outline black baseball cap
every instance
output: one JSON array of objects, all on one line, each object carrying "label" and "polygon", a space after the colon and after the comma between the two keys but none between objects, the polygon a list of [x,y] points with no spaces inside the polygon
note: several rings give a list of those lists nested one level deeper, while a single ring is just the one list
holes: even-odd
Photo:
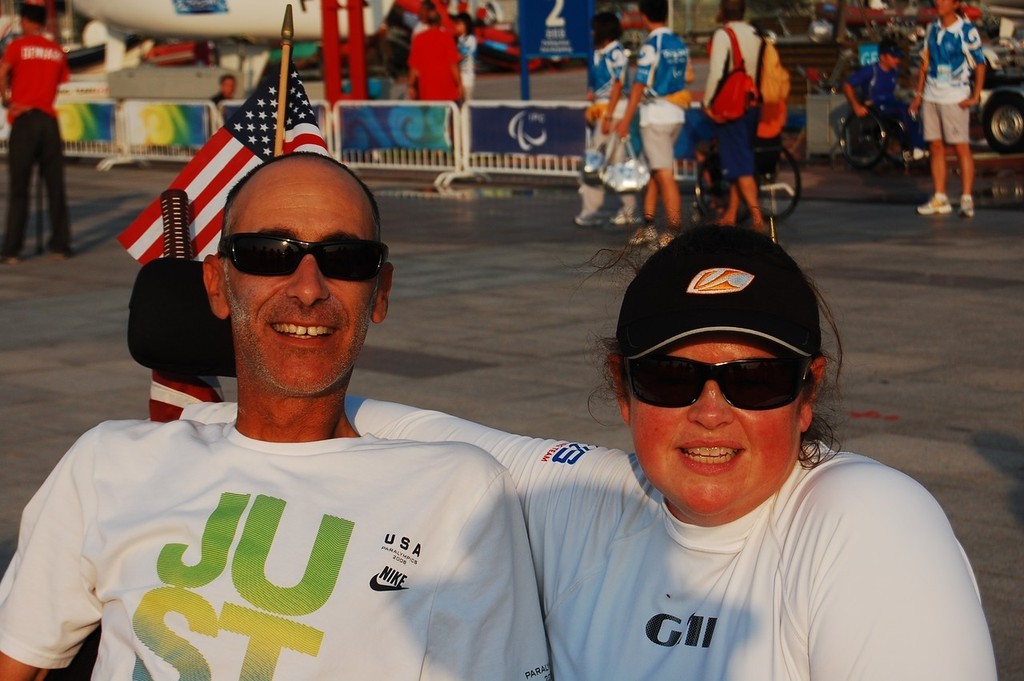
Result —
[{"label": "black baseball cap", "polygon": [[47,17],[46,8],[42,5],[23,2],[20,7],[19,14],[22,18],[26,19],[40,25],[45,25]]},{"label": "black baseball cap", "polygon": [[616,334],[623,357],[634,358],[651,353],[690,336],[711,332],[732,332],[750,335],[776,344],[800,356],[816,356],[822,346],[817,296],[799,267],[785,251],[767,237],[747,229],[731,227],[701,227],[684,234],[650,257],[627,288],[621,305]]},{"label": "black baseball cap", "polygon": [[902,58],[904,54],[902,49],[897,42],[889,38],[885,38],[880,41],[878,49],[880,55],[885,54],[898,58]]}]

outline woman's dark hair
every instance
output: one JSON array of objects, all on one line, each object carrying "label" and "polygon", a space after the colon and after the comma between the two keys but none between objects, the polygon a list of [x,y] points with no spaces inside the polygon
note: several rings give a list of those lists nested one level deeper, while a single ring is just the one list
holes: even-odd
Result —
[{"label": "woman's dark hair", "polygon": [[667,22],[668,16],[668,0],[640,0],[639,7],[641,13],[650,21],[656,23],[663,23]]},{"label": "woman's dark hair", "polygon": [[466,26],[467,35],[474,35],[475,25],[471,16],[465,12],[457,13],[453,18],[455,22],[460,22]]},{"label": "woman's dark hair", "polygon": [[719,14],[721,22],[736,21],[741,21],[744,17],[746,9],[745,4],[745,0],[721,0],[719,10]]},{"label": "woman's dark hair", "polygon": [[[819,384],[807,383],[804,398],[812,400],[814,407],[813,418],[807,430],[801,436],[801,449],[799,460],[804,467],[811,468],[823,462],[838,445],[836,434],[839,415],[839,379],[842,363],[842,346],[834,316],[817,288],[787,252],[769,238],[742,228],[702,228],[686,230],[678,236],[673,244],[679,253],[702,256],[726,253],[767,258],[786,265],[800,274],[812,291],[817,301],[820,317],[829,334],[823,334],[823,340],[831,339],[831,348],[823,348],[817,356],[826,358],[826,372]],[[618,398],[623,390],[628,390],[622,353],[617,341],[613,336],[599,340],[605,359],[605,391]],[[630,261],[628,255],[615,260],[619,264],[631,263],[637,272],[642,265]]]},{"label": "woman's dark hair", "polygon": [[599,46],[620,38],[623,32],[622,26],[618,17],[614,12],[601,12],[596,14],[592,17],[591,24],[595,45]]}]

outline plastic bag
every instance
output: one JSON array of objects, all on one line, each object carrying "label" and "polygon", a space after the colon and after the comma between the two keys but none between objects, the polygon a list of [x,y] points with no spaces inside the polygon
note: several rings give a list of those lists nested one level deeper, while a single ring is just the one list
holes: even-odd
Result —
[{"label": "plastic bag", "polygon": [[[651,173],[646,161],[637,155],[629,138],[622,138],[618,143],[624,144],[624,160],[612,163],[607,163],[600,173],[600,179],[607,188],[617,193],[633,193],[643,191],[651,179]],[[613,156],[612,149],[607,149],[606,154],[608,158]]]}]

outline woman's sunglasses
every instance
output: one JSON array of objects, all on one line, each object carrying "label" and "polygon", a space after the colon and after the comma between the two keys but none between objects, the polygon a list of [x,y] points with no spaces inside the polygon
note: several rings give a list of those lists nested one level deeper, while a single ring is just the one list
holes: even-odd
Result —
[{"label": "woman's sunglasses", "polygon": [[350,281],[365,281],[376,276],[387,259],[388,250],[386,245],[377,241],[353,239],[345,239],[311,242],[259,233],[235,233],[222,238],[217,250],[221,256],[228,257],[238,270],[247,274],[265,276],[280,276],[293,274],[306,254],[313,255],[322,274],[329,278]]},{"label": "woman's sunglasses", "polygon": [[628,381],[633,395],[642,402],[658,407],[675,408],[691,406],[696,402],[708,380],[715,381],[726,401],[735,408],[746,410],[767,410],[787,405],[795,400],[809,375],[808,369],[811,358],[769,358],[742,360],[710,364],[666,355],[650,355],[628,360],[626,365]]}]

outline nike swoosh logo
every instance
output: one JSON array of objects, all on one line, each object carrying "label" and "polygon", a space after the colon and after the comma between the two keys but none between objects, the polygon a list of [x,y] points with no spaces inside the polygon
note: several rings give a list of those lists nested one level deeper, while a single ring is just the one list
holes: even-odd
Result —
[{"label": "nike swoosh logo", "polygon": [[374,575],[369,582],[370,588],[376,591],[395,591],[408,589],[408,587],[402,586],[393,586],[395,585],[381,583],[378,579],[378,575]]}]

